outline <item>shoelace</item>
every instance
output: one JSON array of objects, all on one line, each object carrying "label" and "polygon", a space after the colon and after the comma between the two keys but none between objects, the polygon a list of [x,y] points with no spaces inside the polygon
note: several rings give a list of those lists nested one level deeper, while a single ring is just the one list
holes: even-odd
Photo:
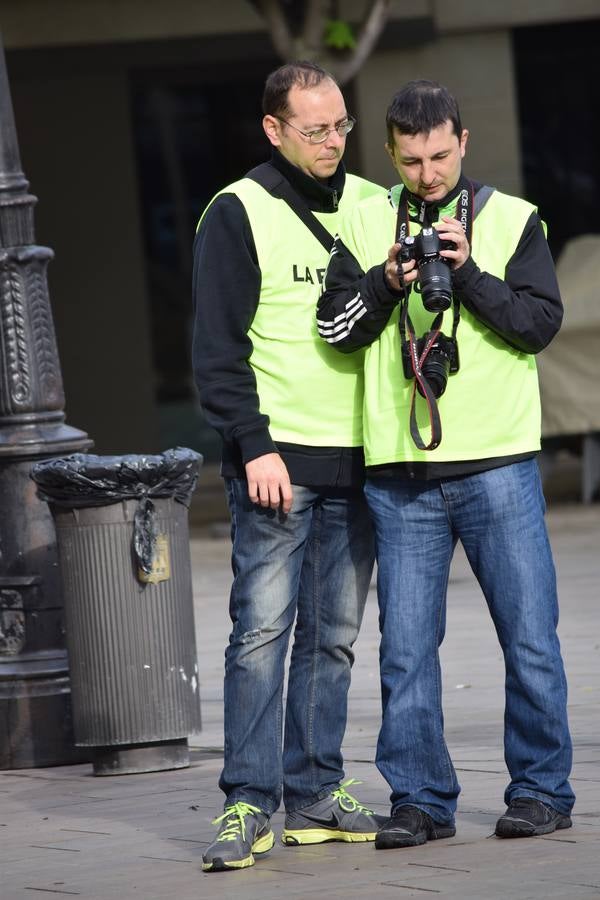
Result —
[{"label": "shoelace", "polygon": [[213,820],[212,824],[218,824],[226,820],[226,824],[217,837],[217,841],[222,841],[235,840],[240,834],[244,840],[246,835],[245,818],[249,815],[255,815],[262,811],[258,808],[243,802],[239,802],[226,808],[223,814]]},{"label": "shoelace", "polygon": [[351,812],[358,811],[370,815],[374,815],[373,811],[365,807],[356,800],[345,788],[353,785],[362,783],[361,781],[351,778],[341,784],[338,789],[332,792],[332,796],[337,799],[340,807],[346,812]]}]

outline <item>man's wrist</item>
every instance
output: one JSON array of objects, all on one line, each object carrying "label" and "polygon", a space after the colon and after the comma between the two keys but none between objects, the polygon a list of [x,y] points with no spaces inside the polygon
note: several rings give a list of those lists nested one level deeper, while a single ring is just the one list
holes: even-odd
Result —
[{"label": "man's wrist", "polygon": [[273,441],[267,428],[263,428],[249,432],[237,437],[237,442],[240,449],[243,464],[245,465],[255,459],[270,453],[278,453],[278,449]]},{"label": "man's wrist", "polygon": [[469,256],[459,268],[452,270],[452,279],[453,287],[457,289],[461,289],[465,287],[471,279],[479,274],[479,269],[472,256]]},{"label": "man's wrist", "polygon": [[393,289],[388,283],[385,270],[387,264],[383,263],[373,267],[367,272],[369,292],[375,299],[378,306],[384,308],[394,307],[402,296],[404,292]]}]

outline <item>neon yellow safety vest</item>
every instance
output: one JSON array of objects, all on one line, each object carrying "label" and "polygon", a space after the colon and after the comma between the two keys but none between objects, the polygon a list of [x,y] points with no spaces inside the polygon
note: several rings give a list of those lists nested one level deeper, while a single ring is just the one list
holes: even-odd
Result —
[{"label": "neon yellow safety vest", "polygon": [[[234,193],[244,205],[253,234],[261,275],[260,301],[248,333],[252,341],[253,349],[249,362],[255,374],[261,412],[269,416],[269,431],[274,440],[311,446],[358,447],[362,442],[363,350],[344,356],[324,343],[318,335],[315,317],[316,303],[328,261],[327,251],[284,200],[275,198],[254,180],[245,177],[220,193]],[[385,199],[386,190],[355,176],[347,175],[338,211],[333,213],[313,213],[334,238],[342,214],[360,201],[377,192]]]},{"label": "neon yellow safety vest", "polygon": [[[365,349],[364,439],[366,465],[375,465],[393,462],[452,462],[514,455],[539,449],[541,418],[537,370],[534,356],[514,349],[462,306],[457,338],[460,362],[460,370],[449,377],[446,391],[438,401],[442,427],[442,442],[435,451],[421,451],[415,445],[408,429],[413,380],[405,379],[402,368],[397,306],[378,340]],[[494,191],[473,223],[472,256],[481,270],[503,279],[506,266],[516,248],[526,223],[535,207],[523,200]],[[394,240],[396,213],[387,199],[373,197],[360,204],[340,225],[340,237],[365,271],[384,260]],[[411,291],[408,310],[418,337],[430,329],[434,316],[426,311],[418,294]],[[426,444],[430,438],[429,418],[425,401],[419,394],[416,400],[418,427]],[[452,312],[451,308],[444,315],[442,330],[448,337],[452,331]],[[455,215],[455,200],[439,214]],[[418,233],[420,227],[410,222],[410,234]]]}]

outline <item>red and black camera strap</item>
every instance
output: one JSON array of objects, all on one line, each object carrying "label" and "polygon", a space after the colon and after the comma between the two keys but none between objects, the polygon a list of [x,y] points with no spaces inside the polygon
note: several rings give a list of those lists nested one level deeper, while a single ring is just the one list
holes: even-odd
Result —
[{"label": "red and black camera strap", "polygon": [[[428,451],[435,450],[441,442],[442,436],[441,420],[437,400],[429,382],[423,372],[423,366],[431,350],[440,335],[443,313],[439,312],[436,316],[428,333],[427,340],[420,355],[418,351],[417,338],[408,311],[408,302],[401,302],[399,326],[402,343],[408,347],[411,364],[414,375],[414,379],[412,387],[410,411],[410,430],[414,443],[419,449]],[[420,434],[416,419],[416,400],[417,388],[423,396],[427,404],[431,435],[429,443],[425,444]],[[453,318],[452,339],[456,340],[457,327],[460,319],[459,302],[453,298]]]},{"label": "red and black camera strap", "polygon": [[[399,329],[402,346],[407,346],[414,378],[411,395],[410,416],[410,428],[411,436],[418,449],[426,451],[433,451],[440,445],[442,438],[442,430],[441,419],[436,398],[430,384],[423,372],[423,366],[431,350],[440,335],[443,316],[442,312],[437,313],[427,334],[427,341],[419,355],[416,334],[408,312],[409,292],[404,283],[401,265],[398,265],[398,274],[403,293],[403,298],[400,303]],[[475,193],[473,184],[462,178],[466,186],[459,191],[455,216],[461,224],[470,246],[475,208]],[[403,190],[398,206],[396,234],[396,242],[403,242],[408,235],[410,228],[409,207],[407,191]],[[416,418],[416,401],[417,389],[422,394],[427,405],[430,429],[430,441],[426,444],[420,434]],[[460,318],[460,302],[453,296],[453,316],[452,339],[456,340],[457,329]],[[427,202],[421,199],[419,217],[419,221],[424,224],[427,219]]]}]

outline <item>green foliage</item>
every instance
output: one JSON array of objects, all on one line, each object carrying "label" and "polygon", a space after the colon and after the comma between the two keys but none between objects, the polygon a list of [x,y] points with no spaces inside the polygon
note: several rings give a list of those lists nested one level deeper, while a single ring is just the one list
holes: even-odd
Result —
[{"label": "green foliage", "polygon": [[335,20],[327,20],[325,26],[324,42],[326,46],[336,50],[353,50],[356,46],[356,39],[350,25],[344,20],[337,19]]}]

